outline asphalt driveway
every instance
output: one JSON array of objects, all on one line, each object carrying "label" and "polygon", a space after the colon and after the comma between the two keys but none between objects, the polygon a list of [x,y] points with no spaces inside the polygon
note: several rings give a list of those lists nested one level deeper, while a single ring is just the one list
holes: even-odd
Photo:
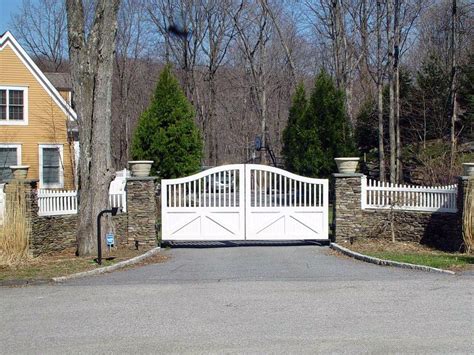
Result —
[{"label": "asphalt driveway", "polygon": [[261,246],[222,248],[181,248],[162,251],[171,257],[167,262],[69,282],[62,285],[50,285],[21,288],[0,288],[0,353],[289,353],[472,353],[474,328],[473,277],[469,275],[453,276],[377,266],[332,255],[326,246]]}]

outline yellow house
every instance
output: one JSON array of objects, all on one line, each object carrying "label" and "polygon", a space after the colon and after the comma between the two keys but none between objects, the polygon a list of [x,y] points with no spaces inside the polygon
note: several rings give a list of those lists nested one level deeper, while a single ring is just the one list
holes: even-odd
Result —
[{"label": "yellow house", "polygon": [[40,188],[75,189],[75,167],[74,142],[76,114],[70,105],[71,99],[70,89],[66,84],[53,85],[52,81],[64,82],[57,74],[49,76],[42,72],[15,39],[9,31],[0,36],[0,185],[11,177],[10,165],[29,165],[28,179],[38,179]]}]

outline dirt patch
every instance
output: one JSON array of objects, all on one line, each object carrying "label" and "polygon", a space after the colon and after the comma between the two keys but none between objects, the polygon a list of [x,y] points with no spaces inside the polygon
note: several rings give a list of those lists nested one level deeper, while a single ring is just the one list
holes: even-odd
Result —
[{"label": "dirt patch", "polygon": [[[92,270],[101,267],[94,261],[95,257],[75,257],[75,249],[69,249],[61,252],[44,255],[35,258],[31,258],[24,262],[18,265],[0,267],[0,281],[4,283],[10,280],[22,280],[26,281],[47,280],[55,277],[64,276],[80,272]],[[121,261],[127,260],[139,255],[144,254],[147,250],[137,250],[124,247],[113,249],[110,253],[104,252],[102,266],[109,266]],[[149,263],[158,263],[167,260],[167,257],[159,253],[136,265],[145,265]]]}]

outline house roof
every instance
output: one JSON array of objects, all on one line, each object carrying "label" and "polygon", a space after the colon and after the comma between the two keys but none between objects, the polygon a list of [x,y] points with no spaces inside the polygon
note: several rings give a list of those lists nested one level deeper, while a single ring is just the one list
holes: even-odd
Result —
[{"label": "house roof", "polygon": [[63,97],[59,94],[58,90],[38,67],[9,31],[0,36],[0,51],[8,45],[22,61],[27,68],[45,90],[46,90],[53,100],[69,118],[73,120],[77,119],[76,113]]},{"label": "house roof", "polygon": [[66,73],[46,72],[44,73],[46,77],[57,90],[63,91],[63,90],[67,91],[71,91],[72,89],[71,77],[69,73]]}]

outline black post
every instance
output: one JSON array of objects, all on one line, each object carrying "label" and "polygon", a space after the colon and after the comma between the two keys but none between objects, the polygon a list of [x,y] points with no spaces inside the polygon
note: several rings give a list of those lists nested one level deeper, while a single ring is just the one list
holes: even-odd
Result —
[{"label": "black post", "polygon": [[112,217],[116,215],[118,211],[118,207],[113,207],[112,209],[108,210],[104,210],[99,213],[97,217],[97,243],[98,243],[97,247],[98,253],[97,262],[100,266],[102,263],[102,257],[101,236],[101,218],[103,214],[107,213],[111,213]]}]

